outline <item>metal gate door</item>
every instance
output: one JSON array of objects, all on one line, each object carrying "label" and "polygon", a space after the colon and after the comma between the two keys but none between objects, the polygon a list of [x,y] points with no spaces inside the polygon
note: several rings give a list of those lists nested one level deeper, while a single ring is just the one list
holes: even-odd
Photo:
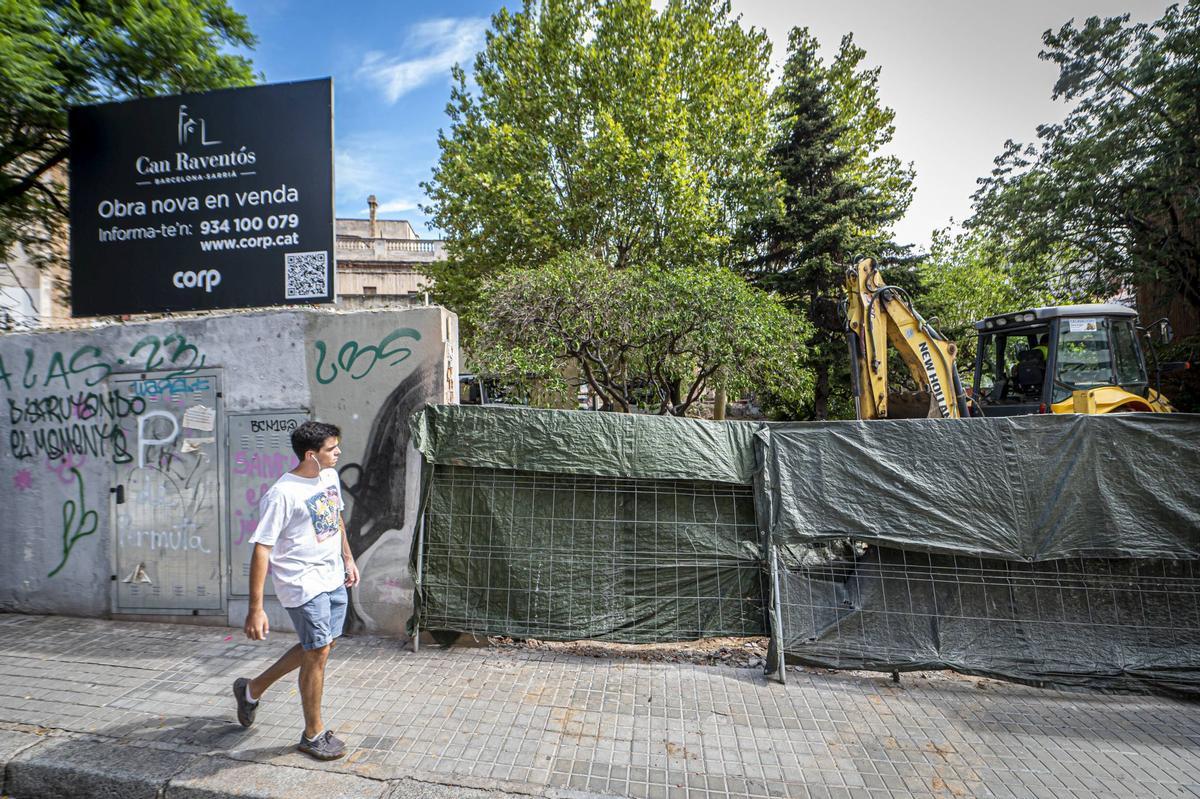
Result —
[{"label": "metal gate door", "polygon": [[[259,501],[275,481],[299,463],[291,448],[291,431],[309,418],[307,410],[296,410],[251,412],[228,415],[228,515],[228,529],[230,568],[230,594],[236,596],[247,596],[249,592],[249,572],[252,547],[247,543],[257,526]],[[264,594],[273,594],[273,581],[265,580]]]},{"label": "metal gate door", "polygon": [[142,411],[121,421],[131,460],[116,466],[114,531],[117,586],[114,610],[123,613],[177,613],[215,614],[223,612],[224,592],[219,477],[223,449],[218,372],[206,371],[182,377],[147,375],[109,378],[110,385],[124,395],[144,401]]}]

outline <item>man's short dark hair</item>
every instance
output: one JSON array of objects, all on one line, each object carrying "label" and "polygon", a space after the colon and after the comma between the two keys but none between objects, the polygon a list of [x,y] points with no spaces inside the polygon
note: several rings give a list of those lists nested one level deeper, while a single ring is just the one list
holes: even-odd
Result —
[{"label": "man's short dark hair", "polygon": [[326,440],[332,437],[340,438],[341,432],[337,426],[322,422],[308,421],[303,423],[293,430],[291,434],[291,444],[298,459],[303,460],[308,451],[320,451]]}]

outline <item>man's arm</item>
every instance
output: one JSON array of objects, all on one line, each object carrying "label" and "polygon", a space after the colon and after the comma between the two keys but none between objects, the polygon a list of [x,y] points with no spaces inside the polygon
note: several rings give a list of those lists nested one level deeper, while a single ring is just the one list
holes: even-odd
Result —
[{"label": "man's arm", "polygon": [[269,631],[268,620],[263,607],[264,584],[268,569],[271,546],[257,542],[251,557],[249,584],[250,595],[248,611],[244,626],[245,635],[252,640],[265,640]]},{"label": "man's arm", "polygon": [[349,546],[344,520],[339,511],[339,523],[341,544],[345,571],[345,587],[353,587],[359,583],[360,575]]}]

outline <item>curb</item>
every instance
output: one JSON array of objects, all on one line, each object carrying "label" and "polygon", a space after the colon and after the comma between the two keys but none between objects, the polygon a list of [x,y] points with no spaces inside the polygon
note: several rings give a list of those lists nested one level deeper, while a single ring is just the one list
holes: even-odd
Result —
[{"label": "curb", "polygon": [[89,796],[106,799],[160,799],[162,789],[172,777],[191,763],[195,756],[166,750],[141,749],[93,739],[59,736],[50,736],[27,748],[7,763],[5,770],[5,790],[9,795],[23,799],[51,799],[55,797]]},{"label": "curb", "polygon": [[183,752],[103,737],[21,725],[7,725],[0,729],[0,799],[62,799],[66,797],[95,797],[99,799],[327,799],[528,799],[532,796],[550,799],[618,799],[613,796],[530,785],[530,792],[427,781],[406,777],[380,779],[321,769],[235,759],[221,754]]}]

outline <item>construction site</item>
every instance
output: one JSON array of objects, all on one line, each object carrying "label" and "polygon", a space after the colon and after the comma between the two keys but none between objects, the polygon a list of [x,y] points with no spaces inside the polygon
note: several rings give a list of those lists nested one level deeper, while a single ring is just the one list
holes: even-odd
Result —
[{"label": "construction site", "polygon": [[0,476],[10,501],[0,519],[0,799],[800,799],[1200,797],[1200,216],[1200,0],[1025,4],[831,4],[688,0],[470,0],[448,5],[170,0],[105,3],[11,0],[0,9]]}]

